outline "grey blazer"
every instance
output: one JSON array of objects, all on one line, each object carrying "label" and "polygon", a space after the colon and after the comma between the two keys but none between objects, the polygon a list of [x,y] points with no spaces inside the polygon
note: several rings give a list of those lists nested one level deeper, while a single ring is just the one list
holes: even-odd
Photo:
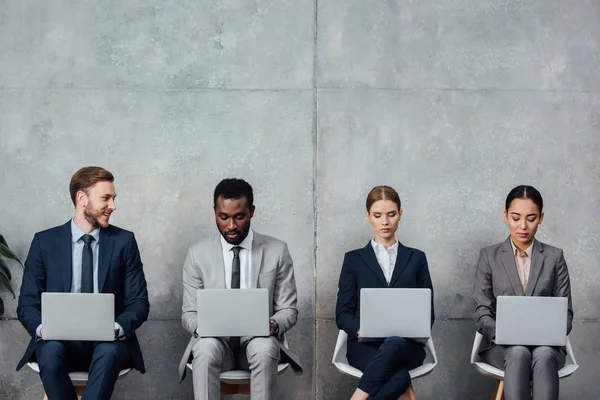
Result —
[{"label": "grey blazer", "polygon": [[534,240],[531,258],[531,264],[528,285],[524,294],[517,270],[509,237],[506,241],[482,249],[476,270],[473,294],[475,305],[474,317],[477,331],[483,335],[480,352],[487,350],[494,345],[495,327],[496,297],[503,295],[568,297],[568,311],[567,334],[571,332],[573,314],[569,275],[566,262],[561,249]]},{"label": "grey blazer", "polygon": [[[254,232],[252,247],[251,268],[253,288],[267,288],[269,293],[270,307],[270,316],[279,324],[279,338],[296,324],[298,311],[296,307],[297,299],[297,293],[292,260],[287,247],[286,243],[275,238]],[[198,321],[197,313],[196,290],[206,288],[210,289],[225,288],[225,272],[222,247],[219,236],[213,236],[190,246],[183,266],[183,287],[182,320],[183,327],[189,332],[191,338],[179,366],[179,372],[181,380],[185,379],[186,365],[192,358],[192,349],[194,344],[199,338],[195,331],[198,326],[203,321]],[[298,373],[302,372],[297,357],[286,348],[280,340],[280,346],[282,350],[281,359],[291,363],[292,368]],[[243,337],[240,342],[243,344],[252,338]]]}]

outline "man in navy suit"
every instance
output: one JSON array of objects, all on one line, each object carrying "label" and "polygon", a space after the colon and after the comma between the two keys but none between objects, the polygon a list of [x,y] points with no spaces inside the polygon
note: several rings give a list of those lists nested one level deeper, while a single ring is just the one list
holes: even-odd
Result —
[{"label": "man in navy suit", "polygon": [[[75,371],[89,371],[89,379],[82,399],[95,400],[110,399],[120,370],[131,366],[144,374],[145,369],[140,347],[135,332],[148,317],[149,306],[146,282],[138,247],[133,233],[108,224],[110,216],[116,209],[114,179],[110,172],[100,167],[84,167],[74,174],[70,183],[70,193],[75,209],[75,216],[68,223],[35,234],[26,261],[17,310],[18,318],[32,338],[22,359],[16,369],[21,369],[25,363],[36,360],[40,368],[40,375],[47,397],[52,400],[77,400],[77,395],[67,373]],[[115,298],[115,342],[46,341],[43,337],[43,327],[41,323],[41,292],[102,293],[113,293]]]}]

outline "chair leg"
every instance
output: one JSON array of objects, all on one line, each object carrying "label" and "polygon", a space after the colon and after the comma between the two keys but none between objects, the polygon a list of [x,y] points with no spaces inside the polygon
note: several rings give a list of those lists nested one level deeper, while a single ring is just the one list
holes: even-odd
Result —
[{"label": "chair leg", "polygon": [[228,384],[224,382],[220,382],[220,395],[232,395],[236,394],[249,395],[250,393],[250,384]]},{"label": "chair leg", "polygon": [[77,398],[81,398],[83,395],[84,389],[85,391],[85,386],[74,386],[76,394],[79,397]]},{"label": "chair leg", "polygon": [[[85,386],[76,386],[74,387],[75,389],[76,394],[78,397],[82,397],[84,392]],[[48,400],[48,398],[46,394],[44,394],[44,396],[43,400]]]},{"label": "chair leg", "polygon": [[491,397],[491,400],[503,400],[504,398],[504,381],[502,380],[497,380],[496,383],[495,389]]},{"label": "chair leg", "polygon": [[414,391],[413,385],[411,384],[403,395],[403,399],[408,400],[416,400],[416,397]]}]

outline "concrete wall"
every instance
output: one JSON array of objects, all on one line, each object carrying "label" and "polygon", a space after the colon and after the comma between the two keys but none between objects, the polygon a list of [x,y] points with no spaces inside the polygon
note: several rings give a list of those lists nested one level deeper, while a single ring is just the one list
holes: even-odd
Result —
[{"label": "concrete wall", "polygon": [[[405,212],[397,237],[406,244],[426,251],[436,291],[435,343],[441,363],[431,375],[415,382],[417,397],[429,399],[477,399],[489,396],[494,382],[477,374],[467,362],[473,337],[470,291],[479,248],[503,240],[508,233],[502,221],[503,198],[514,185],[527,182],[539,188],[547,203],[539,238],[564,249],[570,270],[576,319],[572,339],[580,369],[561,385],[561,399],[593,400],[600,397],[595,371],[598,366],[600,246],[600,3],[594,0],[529,2],[513,0],[467,0],[175,1],[81,2],[25,0],[5,2],[0,9],[0,231],[24,259],[34,232],[65,222],[72,213],[67,187],[71,174],[83,165],[101,165],[114,172],[119,196],[113,222],[136,232],[147,274],[151,304],[150,320],[138,331],[148,366],[148,374],[133,373],[117,385],[114,399],[192,399],[190,379],[178,385],[176,367],[187,340],[180,323],[181,268],[187,246],[215,229],[211,207],[212,189],[223,176],[243,177],[254,185],[257,208],[253,228],[288,241],[294,259],[299,291],[300,320],[288,338],[307,368],[303,378],[287,372],[282,376],[279,399],[347,399],[357,381],[340,375],[330,363],[337,331],[333,317],[337,280],[344,252],[365,244],[371,235],[364,217],[364,198],[371,186],[384,183],[399,189]],[[15,317],[16,302],[2,292],[7,311],[0,323],[0,399],[41,399],[40,379],[30,371],[13,372],[29,338]],[[17,288],[22,277],[18,265],[11,264]]]}]

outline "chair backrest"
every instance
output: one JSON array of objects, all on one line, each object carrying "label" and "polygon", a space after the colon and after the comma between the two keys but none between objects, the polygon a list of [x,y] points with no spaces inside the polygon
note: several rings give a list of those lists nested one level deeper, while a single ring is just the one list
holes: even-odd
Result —
[{"label": "chair backrest", "polygon": [[345,331],[339,330],[332,361],[333,364],[339,363],[348,364],[346,356],[346,345],[348,336]]},{"label": "chair backrest", "polygon": [[483,336],[478,332],[476,332],[470,358],[470,363],[473,364],[477,362],[481,362],[481,359],[479,355],[478,356],[478,352]]}]

